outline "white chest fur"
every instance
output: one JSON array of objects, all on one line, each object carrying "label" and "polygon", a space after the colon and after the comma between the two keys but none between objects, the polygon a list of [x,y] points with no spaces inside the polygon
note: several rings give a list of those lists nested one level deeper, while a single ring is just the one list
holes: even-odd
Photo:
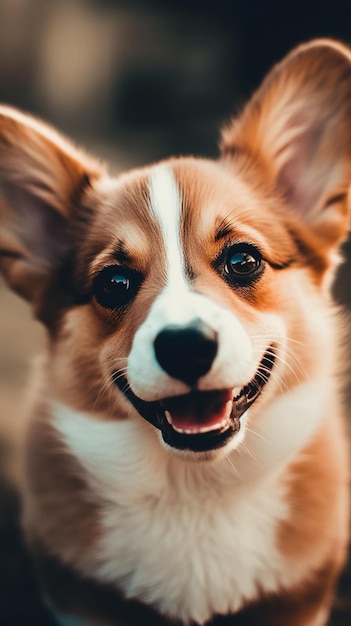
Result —
[{"label": "white chest fur", "polygon": [[202,623],[216,613],[236,611],[243,601],[255,597],[258,587],[268,590],[275,589],[284,576],[284,562],[275,545],[277,524],[288,515],[280,485],[267,482],[241,484],[230,459],[209,463],[188,463],[171,455],[161,448],[153,428],[140,419],[116,423],[96,421],[88,416],[74,412],[60,405],[55,406],[55,424],[72,452],[80,461],[86,470],[90,487],[102,496],[109,503],[102,515],[103,538],[93,557],[95,578],[115,583],[129,598],[137,598],[156,607],[170,617]]}]

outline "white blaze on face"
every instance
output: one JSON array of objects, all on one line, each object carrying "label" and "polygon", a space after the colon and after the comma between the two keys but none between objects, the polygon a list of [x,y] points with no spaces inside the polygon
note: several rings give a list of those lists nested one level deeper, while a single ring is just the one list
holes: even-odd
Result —
[{"label": "white blaze on face", "polygon": [[150,176],[150,209],[154,217],[157,221],[161,229],[166,257],[166,270],[167,290],[175,292],[176,290],[187,291],[187,281],[186,283],[184,256],[180,235],[180,229],[182,202],[178,186],[170,168],[163,166],[156,167]]},{"label": "white blaze on face", "polygon": [[[162,255],[166,258],[165,271],[165,288],[155,300],[145,320],[135,335],[128,361],[128,379],[133,392],[144,400],[152,401],[189,392],[189,385],[168,375],[157,362],[154,349],[155,338],[165,327],[172,324],[187,325],[196,319],[204,322],[216,332],[218,339],[218,351],[210,371],[198,380],[198,390],[216,390],[240,387],[249,382],[255,373],[255,365],[252,361],[252,348],[249,336],[233,312],[219,306],[209,298],[193,291],[185,270],[185,257],[181,236],[182,214],[181,194],[171,168],[163,165],[155,167],[151,173],[149,182],[151,219],[156,220],[161,231],[163,246]],[[155,249],[154,254],[159,254]]]}]

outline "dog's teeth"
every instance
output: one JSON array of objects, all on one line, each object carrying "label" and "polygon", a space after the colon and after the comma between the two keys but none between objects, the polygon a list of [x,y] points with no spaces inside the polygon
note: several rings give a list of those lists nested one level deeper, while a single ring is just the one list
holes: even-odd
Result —
[{"label": "dog's teeth", "polygon": [[207,426],[201,427],[199,428],[198,432],[200,433],[204,433],[209,432],[213,430],[220,430],[224,428],[228,427],[229,423],[227,418],[225,418],[219,423],[211,426],[205,427]]},{"label": "dog's teeth", "polygon": [[202,434],[213,431],[221,430],[229,426],[229,422],[227,418],[224,418],[221,422],[207,426],[197,426],[193,428],[183,428],[175,426],[172,422],[170,417],[166,415],[167,421],[171,424],[173,429],[180,434],[193,435]]}]

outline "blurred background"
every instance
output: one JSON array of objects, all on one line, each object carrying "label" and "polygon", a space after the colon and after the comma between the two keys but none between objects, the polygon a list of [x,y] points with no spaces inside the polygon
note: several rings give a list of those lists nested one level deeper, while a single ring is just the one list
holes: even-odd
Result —
[{"label": "blurred background", "polygon": [[[270,67],[295,45],[313,37],[330,36],[351,44],[351,4],[345,0],[296,0],[284,3],[278,0],[0,0],[0,100],[42,116],[78,142],[110,163],[114,172],[173,155],[188,154],[216,156],[220,125],[239,109]],[[41,329],[31,318],[28,307],[0,283],[0,452],[2,463],[2,477],[0,485],[0,625],[5,626],[52,624],[37,598],[34,584],[16,524],[18,505],[11,481],[16,479],[18,468],[15,455],[11,453],[22,429],[21,413],[25,400],[24,388],[31,359],[40,349],[44,340]],[[337,301],[351,308],[351,246],[348,242],[345,246],[346,261],[339,273],[335,291]],[[351,624],[351,613],[346,606],[351,596],[351,576],[346,572],[343,582],[343,598],[332,621],[335,626]],[[347,399],[351,402],[350,382],[346,388]]]}]

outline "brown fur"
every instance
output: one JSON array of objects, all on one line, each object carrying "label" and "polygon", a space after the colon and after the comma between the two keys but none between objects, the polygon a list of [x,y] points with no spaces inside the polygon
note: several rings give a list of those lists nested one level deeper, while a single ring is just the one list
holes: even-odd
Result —
[{"label": "brown fur", "polygon": [[[84,473],[78,462],[69,454],[55,432],[44,418],[45,412],[31,427],[28,439],[27,450],[27,467],[25,513],[24,527],[28,526],[27,538],[35,543],[36,529],[40,529],[40,540],[49,553],[57,555],[66,562],[84,561],[87,546],[94,546],[99,538],[99,524],[98,520],[102,502],[91,498],[84,477]],[[36,454],[39,446],[42,454]],[[36,497],[31,497],[34,492]]]},{"label": "brown fur", "polygon": [[[288,495],[289,500],[292,504],[292,514],[289,520],[280,529],[279,542],[284,552],[292,562],[304,558],[315,558],[325,553],[327,558],[342,562],[348,531],[348,510],[345,504],[348,498],[349,485],[344,470],[348,463],[345,446],[340,445],[344,434],[340,424],[330,420],[321,430],[310,444],[293,464],[287,477],[289,490]],[[335,537],[335,528],[339,531]]]}]

